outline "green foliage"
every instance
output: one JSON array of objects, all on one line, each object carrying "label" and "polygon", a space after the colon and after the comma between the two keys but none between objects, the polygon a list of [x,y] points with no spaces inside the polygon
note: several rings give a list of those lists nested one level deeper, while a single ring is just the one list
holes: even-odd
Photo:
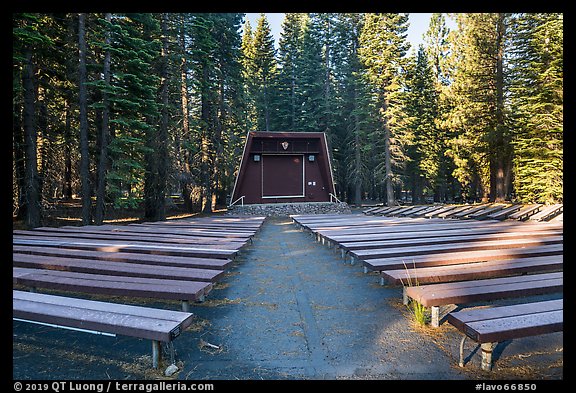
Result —
[{"label": "green foliage", "polygon": [[557,203],[563,201],[563,15],[552,13],[533,13],[516,15],[513,39],[515,49],[511,60],[512,68],[511,100],[513,124],[514,166],[515,173],[514,184],[518,200],[524,202]]},{"label": "green foliage", "polygon": [[[459,27],[451,32],[446,26],[446,14],[433,14],[423,47],[409,54],[406,39],[407,15],[392,13],[287,13],[277,53],[268,23],[263,15],[255,28],[246,23],[241,32],[242,13],[185,13],[179,14],[115,13],[107,23],[104,13],[86,14],[88,114],[90,169],[96,175],[104,110],[110,107],[106,200],[119,208],[139,205],[146,189],[158,184],[160,159],[167,157],[167,180],[171,192],[184,192],[190,210],[199,204],[210,205],[213,197],[223,205],[232,187],[247,130],[323,131],[328,138],[337,190],[341,199],[359,202],[361,198],[388,199],[389,192],[409,191],[417,203],[425,195],[441,202],[456,198],[493,198],[496,168],[503,168],[507,197],[524,202],[556,203],[563,200],[563,15],[555,13],[483,14],[455,14]],[[24,177],[25,148],[23,126],[23,80],[24,60],[31,58],[35,71],[35,96],[32,122],[37,136],[36,161],[40,194],[43,201],[79,193],[78,32],[78,14],[13,13],[13,141],[14,205],[25,207]],[[104,82],[102,74],[106,50],[111,53],[110,84]],[[105,38],[109,30],[112,38],[108,45]]]}]

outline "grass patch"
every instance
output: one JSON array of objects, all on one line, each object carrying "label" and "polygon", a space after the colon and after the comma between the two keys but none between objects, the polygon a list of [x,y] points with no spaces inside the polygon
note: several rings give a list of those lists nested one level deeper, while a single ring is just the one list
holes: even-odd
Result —
[{"label": "grass patch", "polygon": [[[424,326],[431,320],[430,312],[427,308],[418,302],[413,300],[414,299],[409,299],[408,304],[406,305],[411,315],[414,322],[419,326]],[[403,260],[403,262],[407,275],[406,283],[404,280],[401,280],[403,287],[420,286],[417,278],[413,279],[407,266]],[[417,269],[414,265],[413,270]]]}]

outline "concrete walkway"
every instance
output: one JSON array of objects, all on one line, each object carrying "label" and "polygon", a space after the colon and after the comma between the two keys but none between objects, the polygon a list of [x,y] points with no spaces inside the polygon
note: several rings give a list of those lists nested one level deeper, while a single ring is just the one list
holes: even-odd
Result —
[{"label": "concrete walkway", "polygon": [[401,288],[387,288],[379,285],[377,276],[365,275],[360,267],[345,264],[336,252],[315,242],[309,234],[299,231],[289,218],[268,218],[251,247],[243,252],[235,268],[225,282],[227,288],[213,293],[203,307],[197,307],[196,315],[209,321],[209,326],[197,334],[199,340],[218,346],[218,350],[204,345],[204,351],[187,351],[182,357],[186,365],[180,374],[180,378],[269,379],[337,379],[341,378],[416,379],[458,379],[467,377],[454,367],[454,361],[427,337],[413,328],[401,302]]}]

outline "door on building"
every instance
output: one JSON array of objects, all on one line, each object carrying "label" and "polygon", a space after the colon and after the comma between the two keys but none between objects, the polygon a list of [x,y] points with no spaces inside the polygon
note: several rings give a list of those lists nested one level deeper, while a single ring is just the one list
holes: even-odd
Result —
[{"label": "door on building", "polygon": [[304,170],[304,155],[262,155],[262,198],[305,197],[305,192],[304,181],[305,177]]}]

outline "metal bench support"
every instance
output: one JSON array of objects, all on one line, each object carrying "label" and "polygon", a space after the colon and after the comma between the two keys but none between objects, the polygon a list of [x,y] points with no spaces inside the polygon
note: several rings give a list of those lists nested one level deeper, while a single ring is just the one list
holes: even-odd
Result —
[{"label": "metal bench support", "polygon": [[159,367],[159,360],[161,356],[161,347],[160,342],[156,340],[152,340],[152,362],[153,368],[158,369]]},{"label": "metal bench support", "polygon": [[497,344],[496,342],[491,342],[489,343],[482,343],[481,346],[482,357],[481,366],[482,370],[487,371],[491,371],[492,367],[492,353],[494,349]]}]

